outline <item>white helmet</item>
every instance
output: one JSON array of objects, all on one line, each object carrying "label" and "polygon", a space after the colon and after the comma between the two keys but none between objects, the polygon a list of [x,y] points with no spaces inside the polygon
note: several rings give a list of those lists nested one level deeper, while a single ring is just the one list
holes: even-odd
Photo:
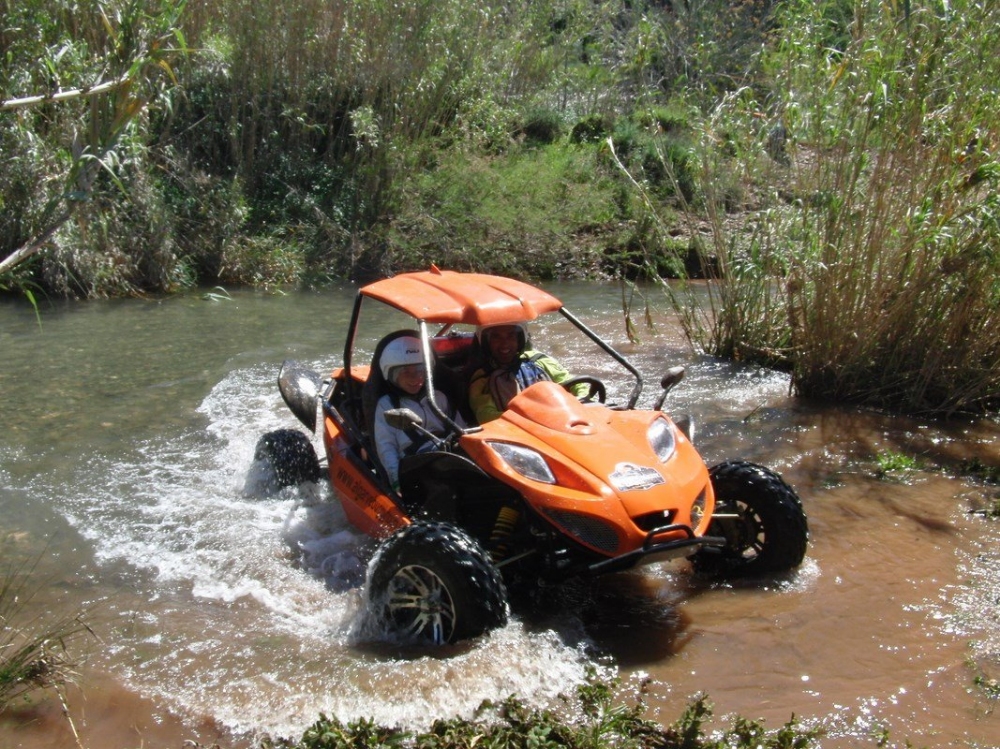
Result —
[{"label": "white helmet", "polygon": [[380,357],[379,366],[385,380],[392,382],[390,375],[392,369],[396,367],[424,363],[422,348],[420,339],[410,336],[402,336],[391,341],[384,349]]}]

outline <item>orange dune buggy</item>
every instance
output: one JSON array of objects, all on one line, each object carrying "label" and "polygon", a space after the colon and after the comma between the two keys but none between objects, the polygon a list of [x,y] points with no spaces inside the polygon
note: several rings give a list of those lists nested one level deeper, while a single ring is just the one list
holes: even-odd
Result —
[{"label": "orange dune buggy", "polygon": [[[474,636],[507,622],[507,584],[517,580],[553,580],[625,570],[641,564],[688,556],[699,570],[736,575],[782,572],[796,567],[804,557],[808,539],[807,521],[798,496],[775,472],[750,463],[732,460],[708,470],[683,428],[660,410],[666,393],[684,376],[682,367],[667,372],[654,410],[635,410],[644,383],[638,369],[544,291],[510,278],[430,269],[370,283],[358,292],[345,345],[343,366],[326,379],[293,361],[284,362],[277,381],[288,408],[314,433],[320,411],[328,475],[350,523],[381,542],[369,566],[366,586],[369,605],[400,638],[443,643]],[[376,302],[407,314],[423,344],[428,392],[444,391],[452,404],[466,404],[469,376],[480,358],[474,327],[536,320],[546,314],[561,315],[633,378],[632,390],[623,404],[606,403],[605,384],[593,377],[578,377],[561,384],[537,381],[516,395],[498,420],[463,428],[431,398],[431,408],[449,430],[427,450],[401,460],[399,493],[393,490],[376,455],[371,435],[374,406],[384,386],[378,366],[354,362],[365,309]],[[309,437],[296,430],[278,430],[260,438],[255,459],[269,463],[280,486],[316,479],[323,473]],[[423,427],[415,413],[397,408],[387,414],[397,427],[419,432]],[[579,399],[568,388],[586,382],[588,393]],[[391,335],[375,346],[374,362]]]}]

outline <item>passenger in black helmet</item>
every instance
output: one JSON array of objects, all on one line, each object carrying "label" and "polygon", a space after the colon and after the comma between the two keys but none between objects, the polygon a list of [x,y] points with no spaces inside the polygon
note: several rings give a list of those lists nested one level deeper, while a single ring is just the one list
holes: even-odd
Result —
[{"label": "passenger in black helmet", "polygon": [[[382,352],[378,365],[385,381],[387,392],[379,398],[375,411],[373,435],[377,453],[394,489],[399,489],[399,461],[406,455],[414,454],[433,445],[432,441],[391,426],[386,422],[385,411],[396,408],[408,408],[421,417],[425,429],[438,436],[446,434],[446,427],[429,405],[426,387],[426,373],[420,339],[410,336],[402,336],[391,341]],[[447,414],[451,413],[450,403],[444,393],[435,389],[435,399],[440,408]],[[462,427],[461,417],[456,414],[454,420]]]},{"label": "passenger in black helmet", "polygon": [[[517,323],[478,327],[476,332],[485,360],[485,366],[472,374],[469,392],[469,404],[478,422],[482,424],[497,418],[516,394],[538,381],[549,381],[560,383],[570,378],[571,374],[556,360],[547,354],[531,350],[526,323]],[[586,384],[574,385],[574,395],[582,395],[587,388]]]}]

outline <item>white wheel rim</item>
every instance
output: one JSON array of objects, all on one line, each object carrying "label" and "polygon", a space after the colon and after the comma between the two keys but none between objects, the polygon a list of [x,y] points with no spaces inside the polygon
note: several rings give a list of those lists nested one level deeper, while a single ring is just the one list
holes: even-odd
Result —
[{"label": "white wheel rim", "polygon": [[455,629],[456,613],[454,602],[444,582],[432,569],[418,565],[409,565],[398,570],[389,583],[386,611],[390,619],[402,627],[401,634],[408,638],[428,640],[436,644],[444,644],[449,641]]}]

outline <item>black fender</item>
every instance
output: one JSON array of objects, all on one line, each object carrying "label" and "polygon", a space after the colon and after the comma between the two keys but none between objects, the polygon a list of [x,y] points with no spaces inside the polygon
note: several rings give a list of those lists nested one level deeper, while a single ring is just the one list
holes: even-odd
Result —
[{"label": "black fender", "polygon": [[520,495],[510,487],[486,473],[465,455],[443,451],[427,451],[404,457],[400,463],[400,492],[404,509],[414,517],[454,523],[483,543],[487,543],[501,506],[520,504]]},{"label": "black fender", "polygon": [[421,504],[434,485],[441,484],[457,486],[474,491],[476,487],[495,484],[495,480],[466,456],[450,452],[429,450],[412,455],[404,456],[400,462],[399,478],[400,482],[400,492],[409,504]]}]

